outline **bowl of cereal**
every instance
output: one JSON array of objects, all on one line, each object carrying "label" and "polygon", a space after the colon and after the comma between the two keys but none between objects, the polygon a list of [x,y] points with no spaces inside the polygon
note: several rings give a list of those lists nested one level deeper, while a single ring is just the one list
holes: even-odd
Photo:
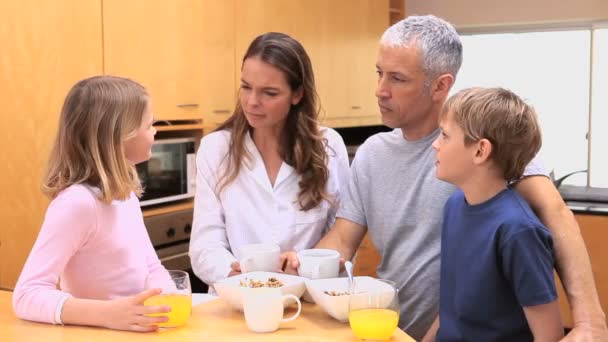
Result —
[{"label": "bowl of cereal", "polygon": [[[348,322],[349,306],[349,299],[350,295],[349,290],[348,278],[343,277],[341,278],[333,278],[309,280],[305,281],[307,291],[318,305],[329,315],[339,321],[344,322]],[[363,301],[367,292],[386,294],[392,296],[391,288],[384,283],[374,278],[365,276],[358,276],[354,278],[356,290],[354,295]]]},{"label": "bowl of cereal", "polygon": [[[255,295],[255,288],[275,288],[283,294],[292,294],[300,299],[306,288],[303,278],[298,276],[272,272],[263,272],[259,271],[246,273],[233,276],[216,283],[213,286],[219,297],[226,301],[233,307],[238,310],[243,311],[243,298],[247,295]],[[292,300],[288,300],[283,303],[287,306],[295,302]]]}]

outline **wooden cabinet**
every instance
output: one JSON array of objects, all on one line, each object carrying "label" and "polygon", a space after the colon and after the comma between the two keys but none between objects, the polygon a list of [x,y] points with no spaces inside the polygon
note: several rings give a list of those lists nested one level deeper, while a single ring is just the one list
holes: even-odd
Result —
[{"label": "wooden cabinet", "polygon": [[322,109],[320,119],[323,124],[336,127],[377,124],[381,122],[374,92],[376,83],[375,62],[380,36],[388,26],[389,14],[388,1],[368,0],[314,0],[306,1],[258,0],[254,1],[237,1],[236,16],[239,22],[236,33],[236,52],[237,66],[236,81],[239,82],[240,74],[238,70],[247,47],[255,36],[270,31],[278,31],[288,34],[301,42],[311,58]]},{"label": "wooden cabinet", "polygon": [[156,118],[162,120],[204,120],[204,125],[211,127],[223,122],[233,110],[235,101],[235,61],[234,56],[235,0],[216,1],[212,0],[135,0],[131,1],[105,0],[103,4],[104,38],[104,66],[106,74],[116,74],[133,78],[146,86],[151,94]]},{"label": "wooden cabinet", "polygon": [[235,0],[203,0],[203,6],[202,21],[203,27],[201,40],[203,57],[202,88],[202,97],[201,101],[205,126],[214,127],[225,121],[234,111],[236,96],[236,89],[235,77],[238,57],[235,58]]},{"label": "wooden cabinet", "polygon": [[0,45],[2,49],[0,60],[0,102],[2,121],[0,128],[0,143],[3,163],[0,180],[0,215],[2,222],[0,233],[0,287],[13,288],[38,233],[49,201],[41,192],[40,187],[50,148],[56,132],[61,106],[70,87],[80,79],[102,73],[101,0],[65,0],[49,1],[21,0],[17,1],[0,1]]},{"label": "wooden cabinet", "polygon": [[[608,248],[606,248],[606,241],[608,241],[608,216],[604,215],[598,215],[576,214],[575,216],[578,223],[590,257],[593,274],[595,279],[595,283],[603,310],[608,314]],[[562,313],[562,319],[565,326],[572,327],[573,322],[568,301],[560,282],[558,282],[558,286],[559,302]]]},{"label": "wooden cabinet", "polygon": [[405,18],[405,14],[406,0],[390,0],[389,3],[389,11],[390,23],[391,25]]},{"label": "wooden cabinet", "polygon": [[204,28],[203,24],[204,16],[203,0],[182,0],[178,1],[160,0],[103,0],[103,11],[104,69],[106,74],[117,75],[131,78],[143,84],[151,95],[155,118],[159,120],[184,120],[195,119],[202,120],[203,116],[204,52],[202,41]]}]

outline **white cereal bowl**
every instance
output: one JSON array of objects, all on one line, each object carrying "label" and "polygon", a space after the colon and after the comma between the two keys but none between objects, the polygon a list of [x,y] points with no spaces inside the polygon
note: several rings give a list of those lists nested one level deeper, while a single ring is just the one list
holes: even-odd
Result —
[{"label": "white cereal bowl", "polygon": [[[300,298],[306,289],[304,278],[297,276],[280,273],[256,271],[232,276],[214,284],[213,286],[219,297],[226,301],[234,308],[243,312],[243,300],[245,295],[255,289],[245,287],[241,285],[241,281],[247,284],[250,280],[266,282],[270,278],[275,278],[282,282],[283,286],[277,288],[283,295],[290,294]],[[293,303],[293,300],[285,300],[285,308]]]},{"label": "white cereal bowl", "polygon": [[[339,321],[344,322],[348,322],[349,306],[349,295],[332,296],[324,292],[349,292],[348,278],[327,278],[327,279],[305,280],[307,291],[312,297],[315,303],[321,307],[327,314]],[[368,299],[366,292],[372,292],[381,293],[381,305],[388,306],[393,299],[395,292],[391,286],[376,279],[365,276],[354,277],[356,287],[354,300],[364,302]]]}]

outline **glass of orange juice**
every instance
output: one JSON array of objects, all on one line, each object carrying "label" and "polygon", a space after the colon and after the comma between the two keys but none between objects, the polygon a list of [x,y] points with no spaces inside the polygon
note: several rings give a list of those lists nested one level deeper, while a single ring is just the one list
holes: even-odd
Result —
[{"label": "glass of orange juice", "polygon": [[350,291],[349,300],[349,324],[354,333],[359,339],[371,341],[385,341],[391,338],[398,325],[399,317],[399,310],[398,291],[393,281],[382,279],[376,279],[372,286],[366,286],[366,288],[357,287],[356,281]]},{"label": "glass of orange juice", "polygon": [[164,328],[177,327],[186,324],[191,315],[192,307],[192,296],[190,280],[187,272],[176,270],[169,270],[168,273],[161,276],[148,277],[146,281],[146,288],[162,288],[161,295],[152,296],[145,300],[144,305],[149,306],[170,306],[172,310],[168,313],[150,314],[150,316],[168,316],[169,320],[163,323],[157,325]]}]

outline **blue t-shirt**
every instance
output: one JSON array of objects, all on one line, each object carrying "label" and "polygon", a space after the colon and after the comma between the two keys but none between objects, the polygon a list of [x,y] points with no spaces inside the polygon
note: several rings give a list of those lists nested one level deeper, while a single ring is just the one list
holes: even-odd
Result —
[{"label": "blue t-shirt", "polygon": [[442,229],[440,295],[440,326],[437,337],[437,341],[532,341],[533,337],[524,314],[523,307],[549,303],[557,299],[553,274],[554,256],[552,237],[548,229],[544,227],[525,201],[509,187],[487,201],[478,205],[468,205],[462,191],[458,190],[446,202]]}]

